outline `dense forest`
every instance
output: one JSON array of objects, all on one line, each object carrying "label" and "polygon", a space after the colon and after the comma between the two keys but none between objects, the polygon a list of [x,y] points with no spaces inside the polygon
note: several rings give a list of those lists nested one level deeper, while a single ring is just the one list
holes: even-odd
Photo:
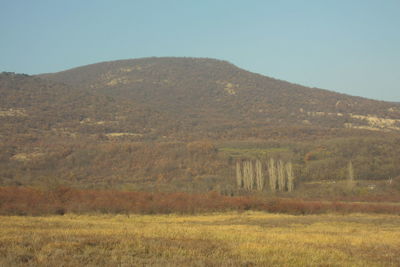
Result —
[{"label": "dense forest", "polygon": [[[59,186],[92,189],[111,189],[132,191],[204,193],[214,191],[227,195],[257,195],[318,196],[381,195],[394,194],[400,190],[400,104],[355,97],[315,88],[308,88],[245,71],[227,62],[211,59],[177,58],[150,58],[99,63],[57,73],[34,76],[11,73],[0,73],[0,186],[32,186],[42,188],[55,188]],[[354,186],[348,186],[350,177]]]}]

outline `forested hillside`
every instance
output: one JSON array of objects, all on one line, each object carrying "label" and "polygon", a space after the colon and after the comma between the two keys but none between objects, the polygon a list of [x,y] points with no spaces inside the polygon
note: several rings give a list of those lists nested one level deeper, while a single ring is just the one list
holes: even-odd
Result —
[{"label": "forested hillside", "polygon": [[[392,194],[399,191],[400,159],[400,104],[355,97],[315,88],[309,88],[245,71],[227,62],[211,59],[179,58],[148,58],[99,63],[56,73],[34,76],[10,73],[0,73],[0,185],[55,187],[62,185],[83,188],[108,188],[130,190],[174,192],[178,191],[195,192],[217,191],[229,195],[254,193],[261,194],[318,195],[375,194]],[[271,158],[278,164],[291,164],[294,177],[294,190],[273,191],[268,183]],[[258,163],[266,183],[260,191],[255,184],[253,190],[237,182],[237,166]],[[350,165],[355,186],[348,186]]]},{"label": "forested hillside", "polygon": [[238,135],[248,135],[248,128],[261,129],[268,126],[313,126],[335,128],[365,128],[394,130],[400,130],[400,104],[390,103],[345,95],[314,88],[309,88],[245,71],[227,62],[211,59],[177,58],[150,58],[146,59],[126,60],[100,63],[52,74],[41,75],[40,77],[77,86],[85,90],[99,92],[120,99],[136,101],[151,109],[166,115],[169,121],[162,121],[155,127],[166,134],[187,133],[206,136],[211,134],[217,138],[234,131]]}]

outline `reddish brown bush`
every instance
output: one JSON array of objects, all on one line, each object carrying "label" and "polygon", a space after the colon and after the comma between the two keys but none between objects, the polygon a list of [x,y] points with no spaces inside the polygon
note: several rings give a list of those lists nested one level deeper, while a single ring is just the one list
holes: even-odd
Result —
[{"label": "reddish brown bush", "polygon": [[330,212],[344,213],[359,212],[400,214],[400,205],[339,202],[319,201],[308,201],[297,199],[270,198],[266,199],[251,197],[227,197],[214,192],[203,194],[171,193],[158,193],[136,192],[80,190],[64,187],[49,191],[23,187],[0,187],[0,215],[36,215],[74,213],[140,213],[144,214],[165,213],[181,213],[190,214],[206,212],[255,210],[278,213],[303,214],[314,214]]}]

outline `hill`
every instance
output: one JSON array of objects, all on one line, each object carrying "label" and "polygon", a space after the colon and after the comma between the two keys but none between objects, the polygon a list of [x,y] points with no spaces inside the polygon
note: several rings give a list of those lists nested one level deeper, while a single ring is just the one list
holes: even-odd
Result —
[{"label": "hill", "polygon": [[[302,197],[306,195],[321,196],[348,194],[345,181],[350,161],[354,169],[354,177],[358,181],[357,192],[392,194],[400,168],[397,163],[400,159],[400,104],[372,100],[294,84],[245,71],[227,62],[213,59],[189,58],[147,58],[99,63],[60,72],[34,76],[10,73],[0,73],[0,185],[31,185],[45,187],[64,185],[88,188],[110,188],[130,190],[203,192],[214,190],[226,194],[248,194],[247,190],[236,187],[235,163],[262,160],[263,171],[267,174],[267,159],[293,163],[296,192],[290,194]],[[376,190],[368,191],[372,182]]]},{"label": "hill", "polygon": [[112,97],[99,93],[62,83],[55,82],[37,77],[23,74],[7,73],[0,73],[0,119],[1,123],[0,128],[2,136],[9,136],[18,133],[32,134],[37,137],[45,135],[66,135],[73,136],[107,134],[111,134],[129,130],[130,132],[145,131],[146,123],[165,119],[162,115],[147,109],[143,105],[132,100],[127,102],[121,99],[117,101]]},{"label": "hill", "polygon": [[83,118],[91,116],[97,119],[110,119],[107,115],[116,112],[111,100],[105,96],[97,95],[63,84],[49,81],[27,75],[10,73],[0,73],[0,108],[1,134],[9,133],[11,134],[36,131],[48,131],[77,126]]},{"label": "hill", "polygon": [[213,59],[181,58],[147,58],[99,63],[57,73],[40,75],[39,77],[76,86],[82,89],[103,94],[114,98],[134,101],[142,104],[151,110],[164,114],[169,119],[160,121],[154,126],[165,135],[177,132],[203,133],[204,136],[220,137],[235,132],[239,135],[245,135],[248,128],[263,128],[271,126],[297,127],[310,126],[334,128],[357,128],[375,130],[400,130],[400,104],[365,99],[314,88],[309,88],[245,71],[227,62]]}]

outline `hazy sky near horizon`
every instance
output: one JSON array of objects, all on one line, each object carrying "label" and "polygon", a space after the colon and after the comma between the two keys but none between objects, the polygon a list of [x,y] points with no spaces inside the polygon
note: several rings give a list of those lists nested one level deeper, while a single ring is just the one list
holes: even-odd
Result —
[{"label": "hazy sky near horizon", "polygon": [[0,0],[0,71],[34,74],[59,71],[83,65],[104,61],[157,56],[209,57],[227,60],[244,69],[291,82],[369,98],[400,102],[400,0],[283,0],[279,1],[265,0],[204,0],[200,1],[182,0],[108,0],[34,0]]}]

